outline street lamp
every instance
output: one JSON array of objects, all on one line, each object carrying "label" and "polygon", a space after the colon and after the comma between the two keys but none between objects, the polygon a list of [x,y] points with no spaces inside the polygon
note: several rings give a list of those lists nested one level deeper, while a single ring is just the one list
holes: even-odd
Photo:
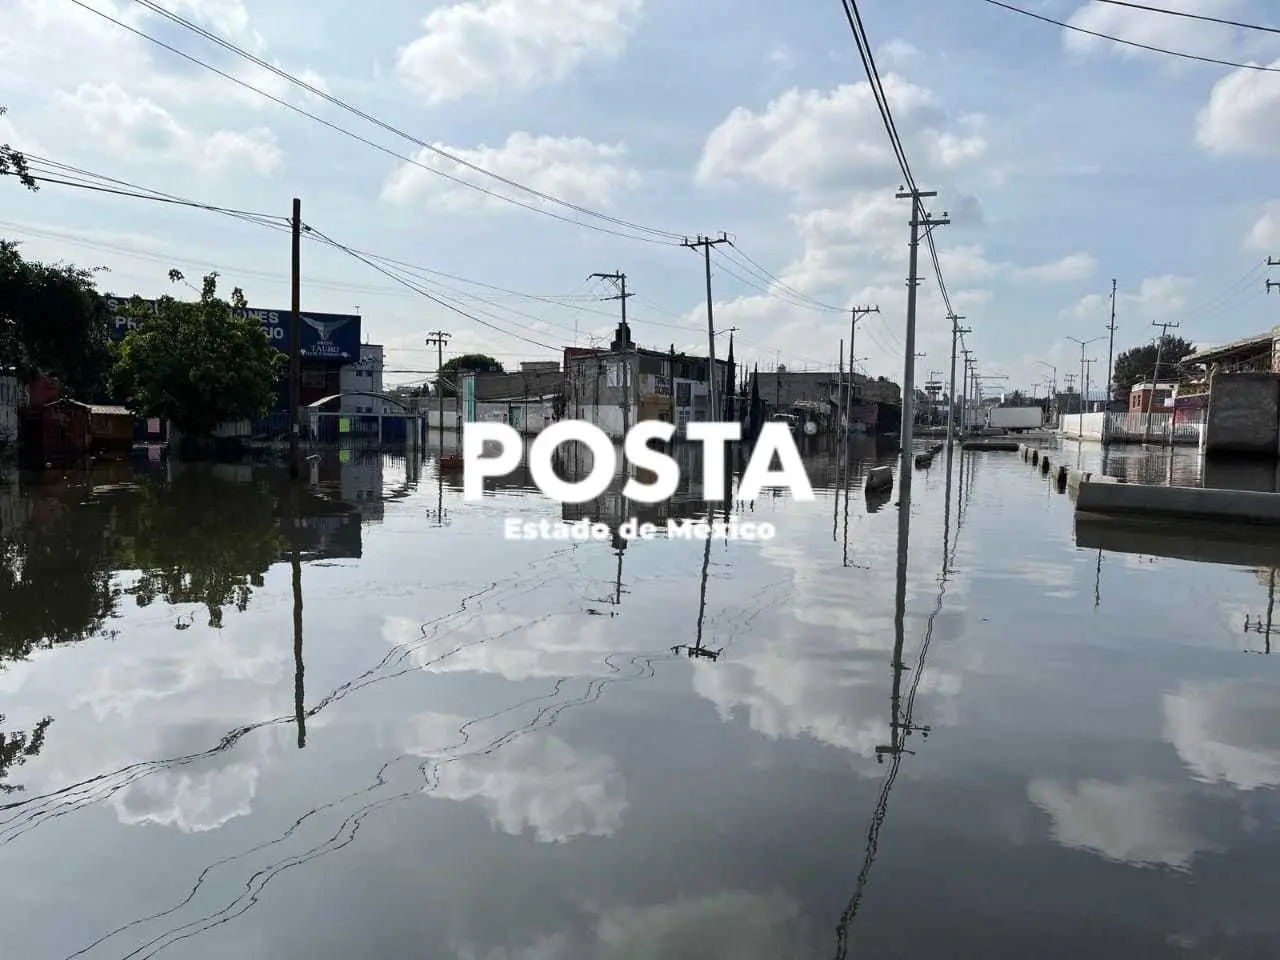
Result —
[{"label": "street lamp", "polygon": [[1055,365],[1042,360],[1036,362],[1052,371],[1052,379],[1050,383],[1050,395],[1052,399],[1052,406],[1055,423],[1058,417],[1057,384],[1057,369]]},{"label": "street lamp", "polygon": [[1080,381],[1082,388],[1080,414],[1080,434],[1078,439],[1083,439],[1083,418],[1087,396],[1086,370],[1085,347],[1104,338],[1100,336],[1085,340],[1069,336],[1067,338],[1081,346],[1081,365]]}]

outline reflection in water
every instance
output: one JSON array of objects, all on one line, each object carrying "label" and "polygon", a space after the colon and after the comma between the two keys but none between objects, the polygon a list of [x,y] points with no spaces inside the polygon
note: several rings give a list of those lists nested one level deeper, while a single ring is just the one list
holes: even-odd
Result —
[{"label": "reflection in water", "polygon": [[0,793],[21,792],[25,789],[22,785],[6,782],[10,772],[38,754],[43,746],[47,729],[52,722],[52,718],[46,717],[40,720],[29,733],[22,731],[5,732],[2,728],[6,717],[0,713]]},{"label": "reflection in water", "polygon": [[298,749],[304,748],[306,744],[305,711],[304,706],[305,694],[303,648],[303,607],[300,550],[299,483],[291,481],[289,495],[290,506],[291,580],[293,599],[293,635],[295,716]]},{"label": "reflection in water", "polygon": [[[848,933],[862,900],[872,865],[877,854],[879,834],[887,813],[888,800],[904,755],[914,753],[906,747],[911,734],[918,731],[925,740],[930,732],[930,726],[914,724],[913,718],[916,696],[923,673],[937,618],[942,609],[949,574],[952,546],[950,534],[953,455],[950,446],[947,450],[944,502],[942,561],[937,599],[934,608],[929,615],[904,707],[900,695],[902,674],[907,668],[903,660],[911,500],[911,479],[909,471],[903,476],[899,506],[895,608],[894,618],[895,634],[892,662],[890,744],[875,747],[877,761],[883,763],[885,755],[891,758],[868,826],[862,864],[857,877],[854,891],[839,919],[836,936],[836,957],[840,960],[848,956]],[[961,473],[965,467],[962,453]]]}]

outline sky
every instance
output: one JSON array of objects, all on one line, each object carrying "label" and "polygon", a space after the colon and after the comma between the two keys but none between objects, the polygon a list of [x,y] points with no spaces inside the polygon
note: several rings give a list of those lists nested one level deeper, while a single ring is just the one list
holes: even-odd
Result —
[{"label": "sky", "polygon": [[[437,351],[423,341],[435,329],[450,333],[445,357],[483,351],[507,364],[555,357],[564,345],[608,344],[620,304],[594,273],[626,273],[632,336],[641,346],[707,353],[706,292],[702,253],[680,246],[681,237],[729,235],[710,260],[718,357],[732,327],[737,360],[765,369],[833,369],[848,352],[851,306],[880,307],[857,324],[853,352],[860,370],[903,381],[910,210],[844,14],[837,0],[463,0],[382,0],[367,19],[342,0],[157,0],[156,4],[359,110],[365,118],[312,94],[134,0],[8,0],[0,40],[0,140],[31,155],[197,202],[276,218],[273,222],[48,183],[35,195],[0,182],[0,236],[21,241],[27,257],[105,267],[99,289],[118,295],[191,295],[166,277],[171,266],[192,279],[214,269],[259,308],[289,307],[291,198],[302,199],[302,309],[362,315],[363,338],[387,347],[387,384],[422,382],[434,373]],[[1280,257],[1280,36],[1079,0],[1015,0],[1024,9],[1114,36],[1210,58],[1277,67],[1276,73],[1193,62],[1095,39],[976,0],[862,0],[859,7],[914,175],[932,215],[951,221],[933,228],[945,284],[979,368],[992,387],[1029,389],[1080,370],[1081,339],[1095,385],[1104,378],[1112,278],[1117,281],[1115,352],[1151,341],[1162,321],[1196,344],[1215,344],[1271,328],[1280,302],[1265,297],[1266,256]],[[949,375],[951,328],[928,257],[921,257],[915,379]],[[1274,0],[1159,0],[1158,6],[1259,24],[1280,24]],[[139,35],[143,33],[263,92],[254,92]]]}]

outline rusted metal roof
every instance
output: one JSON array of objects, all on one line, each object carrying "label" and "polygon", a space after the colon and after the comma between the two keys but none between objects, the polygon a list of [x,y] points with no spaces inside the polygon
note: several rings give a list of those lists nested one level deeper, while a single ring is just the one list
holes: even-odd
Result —
[{"label": "rusted metal roof", "polygon": [[100,416],[122,416],[133,417],[134,413],[125,407],[116,405],[92,405],[88,405],[91,415]]}]

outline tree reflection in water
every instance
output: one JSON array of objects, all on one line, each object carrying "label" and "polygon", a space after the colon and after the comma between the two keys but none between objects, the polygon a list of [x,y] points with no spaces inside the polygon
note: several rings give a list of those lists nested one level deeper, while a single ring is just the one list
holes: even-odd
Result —
[{"label": "tree reflection in water", "polygon": [[[306,557],[312,532],[332,526],[354,534],[342,555],[359,556],[359,519],[350,505],[298,490],[298,504],[290,504],[287,472],[278,468],[225,468],[171,464],[171,476],[136,474],[128,463],[100,465],[70,476],[25,478],[20,491],[1,490],[0,566],[0,664],[25,659],[34,652],[113,633],[106,625],[119,614],[120,599],[130,595],[141,608],[157,602],[202,605],[211,628],[221,628],[225,607],[244,611],[271,565],[290,558],[290,530],[297,529]],[[22,789],[4,781],[9,772],[40,752],[52,718],[44,718],[25,731],[0,732],[0,792]],[[176,617],[177,630],[192,625],[190,613]],[[336,525],[308,522],[317,516],[334,518]]]}]

